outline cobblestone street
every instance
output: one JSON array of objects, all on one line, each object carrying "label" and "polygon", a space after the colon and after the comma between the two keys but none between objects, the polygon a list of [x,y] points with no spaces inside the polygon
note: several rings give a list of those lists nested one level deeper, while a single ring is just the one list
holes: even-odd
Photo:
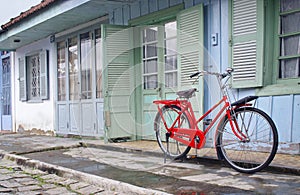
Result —
[{"label": "cobblestone street", "polygon": [[49,174],[45,172],[39,170],[27,168],[18,165],[11,161],[2,159],[0,162],[0,194],[62,194],[66,195],[71,194],[114,194],[113,192],[107,193],[102,188],[85,183],[77,181],[72,179],[60,177],[54,174]]}]

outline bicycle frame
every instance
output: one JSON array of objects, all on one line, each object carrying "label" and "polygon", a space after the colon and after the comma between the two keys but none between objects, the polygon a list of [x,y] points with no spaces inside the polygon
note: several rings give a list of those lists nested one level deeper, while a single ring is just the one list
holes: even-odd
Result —
[{"label": "bicycle frame", "polygon": [[[219,78],[219,82],[223,95],[222,99],[211,108],[198,119],[196,119],[191,103],[187,100],[182,100],[178,99],[174,100],[157,100],[152,103],[157,104],[158,110],[163,121],[165,127],[170,134],[170,137],[188,146],[199,149],[203,147],[206,141],[206,136],[210,130],[211,130],[215,123],[221,116],[224,112],[226,110],[225,114],[223,118],[227,116],[231,127],[232,131],[236,137],[242,141],[246,141],[247,137],[240,129],[236,121],[231,116],[235,108],[243,106],[248,106],[252,104],[244,104],[237,106],[232,107],[228,99],[227,93],[224,89],[225,83],[223,86],[221,83],[221,78]],[[170,108],[174,111],[178,113],[178,115],[172,124],[168,127],[166,120],[163,116],[162,109],[160,105],[168,106]],[[223,103],[224,104],[220,110],[216,115],[207,128],[203,131],[199,129],[198,124],[213,111]],[[180,122],[181,116],[183,113],[187,115],[190,125],[190,129],[184,128],[180,128],[181,123]],[[179,111],[171,107],[176,106],[182,109]]]}]

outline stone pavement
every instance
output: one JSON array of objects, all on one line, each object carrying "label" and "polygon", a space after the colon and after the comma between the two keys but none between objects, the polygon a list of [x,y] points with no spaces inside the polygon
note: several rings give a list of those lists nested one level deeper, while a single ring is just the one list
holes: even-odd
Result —
[{"label": "stone pavement", "polygon": [[64,194],[68,195],[77,194],[107,194],[104,189],[97,186],[93,185],[87,183],[72,179],[60,177],[55,174],[51,174],[35,169],[25,167],[18,165],[14,162],[9,160],[4,159],[0,161],[0,193],[3,194]]}]

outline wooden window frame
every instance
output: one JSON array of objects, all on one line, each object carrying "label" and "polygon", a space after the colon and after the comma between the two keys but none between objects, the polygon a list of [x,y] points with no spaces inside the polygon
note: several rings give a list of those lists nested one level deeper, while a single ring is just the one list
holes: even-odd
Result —
[{"label": "wooden window frame", "polygon": [[280,1],[274,0],[266,0],[265,4],[266,8],[265,25],[265,32],[264,37],[265,41],[264,51],[265,55],[264,62],[264,73],[263,77],[264,83],[264,87],[256,89],[256,94],[260,96],[277,95],[281,95],[300,94],[300,77],[296,78],[279,78],[279,70],[280,48],[280,34],[279,30],[280,30],[279,26],[280,14]]},{"label": "wooden window frame", "polygon": [[[48,69],[49,65],[49,55],[48,50],[41,50],[39,51],[33,52],[26,54],[23,58],[19,58],[19,77],[20,89],[19,91],[20,101],[26,101],[32,103],[38,103],[43,101],[49,99],[49,85],[48,87],[49,79]],[[32,78],[30,74],[30,64],[28,64],[27,59],[33,56],[38,56],[39,60],[40,60],[38,65],[39,65],[38,81],[39,95],[34,97],[33,97],[29,94],[32,87],[30,83]]]},{"label": "wooden window frame", "polygon": [[[257,96],[281,95],[300,94],[300,78],[279,78],[280,41],[279,27],[280,9],[280,1],[276,0],[257,0],[257,29],[256,42],[260,45],[257,45],[256,52],[257,52],[256,61],[257,62],[256,69],[258,77],[258,83],[242,82],[236,82],[232,81],[233,88],[254,88]],[[234,68],[233,61],[233,50],[232,46],[236,41],[233,36],[233,0],[229,0],[229,62]]]}]

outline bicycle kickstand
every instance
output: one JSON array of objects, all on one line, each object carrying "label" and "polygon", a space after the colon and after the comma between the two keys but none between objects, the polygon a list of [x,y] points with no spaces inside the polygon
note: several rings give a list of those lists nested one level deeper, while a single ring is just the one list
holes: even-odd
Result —
[{"label": "bicycle kickstand", "polygon": [[164,153],[164,163],[166,163],[167,153],[169,153],[169,141],[170,133],[168,132],[167,131],[166,136],[167,150],[168,151]]},{"label": "bicycle kickstand", "polygon": [[195,145],[196,146],[195,149],[195,157],[196,159],[198,155],[198,151],[197,147],[200,141],[200,139],[197,135],[194,139]]}]

